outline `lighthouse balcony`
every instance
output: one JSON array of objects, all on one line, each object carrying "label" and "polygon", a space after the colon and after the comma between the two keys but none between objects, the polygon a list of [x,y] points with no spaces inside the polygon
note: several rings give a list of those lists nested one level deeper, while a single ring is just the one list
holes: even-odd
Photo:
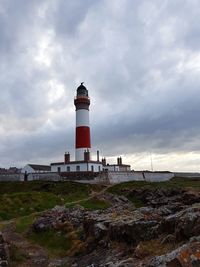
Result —
[{"label": "lighthouse balcony", "polygon": [[85,96],[76,96],[74,99],[74,105],[81,104],[85,104],[90,105],[90,98]]}]

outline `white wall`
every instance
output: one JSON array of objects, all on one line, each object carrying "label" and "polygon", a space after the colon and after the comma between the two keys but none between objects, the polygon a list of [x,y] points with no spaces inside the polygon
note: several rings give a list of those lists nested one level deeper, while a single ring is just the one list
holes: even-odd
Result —
[{"label": "white wall", "polygon": [[[78,161],[83,161],[84,159],[84,152],[88,149],[86,148],[77,148],[75,151],[75,160]],[[90,151],[89,148],[88,150]]]},{"label": "white wall", "polygon": [[[132,181],[147,181],[156,182],[165,181],[169,180],[174,177],[174,173],[163,173],[151,172],[153,173],[145,172],[108,172],[108,178],[111,184],[119,183],[123,182]],[[143,175],[144,173],[144,177]]]},{"label": "white wall", "polygon": [[79,166],[80,166],[80,171],[91,171],[92,169],[92,165],[94,168],[93,172],[99,172],[99,168],[100,166],[100,171],[102,171],[102,165],[101,163],[97,164],[99,163],[76,163],[78,164],[73,164],[57,165],[52,165],[51,168],[51,172],[58,172],[58,167],[60,167],[61,172],[67,172],[67,167],[70,167],[70,172],[75,172],[77,171],[76,167]]}]

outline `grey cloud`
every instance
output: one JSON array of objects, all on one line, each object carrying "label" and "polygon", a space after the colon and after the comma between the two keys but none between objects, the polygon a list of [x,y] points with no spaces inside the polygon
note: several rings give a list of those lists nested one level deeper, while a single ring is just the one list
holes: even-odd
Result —
[{"label": "grey cloud", "polygon": [[[85,81],[91,97],[91,119],[92,141],[94,149],[99,148],[104,155],[111,155],[127,153],[139,153],[150,150],[160,153],[187,151],[200,151],[198,142],[199,136],[199,122],[200,102],[199,89],[200,85],[199,72],[199,28],[198,21],[200,4],[196,1],[179,0],[173,1],[123,1],[119,0],[103,1],[99,0],[53,1],[48,0],[42,1],[12,1],[1,1],[0,8],[0,134],[2,142],[0,149],[0,163],[9,165],[11,161],[19,165],[28,161],[51,161],[62,155],[65,150],[73,150],[74,142],[74,115],[73,98],[76,88],[81,81]],[[49,63],[45,63],[45,57],[50,57]],[[35,59],[39,51],[41,59]]]}]

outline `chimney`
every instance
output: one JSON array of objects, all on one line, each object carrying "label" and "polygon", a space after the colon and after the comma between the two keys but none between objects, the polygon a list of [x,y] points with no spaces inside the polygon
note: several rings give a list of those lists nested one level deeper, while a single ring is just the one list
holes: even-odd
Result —
[{"label": "chimney", "polygon": [[120,157],[120,165],[122,165],[122,157]]},{"label": "chimney", "polygon": [[90,161],[90,154],[89,150],[88,150],[84,152],[84,161],[86,162]]},{"label": "chimney", "polygon": [[117,165],[120,165],[120,158],[117,158]]},{"label": "chimney", "polygon": [[106,166],[106,158],[102,158],[102,165],[105,166]]},{"label": "chimney", "polygon": [[68,152],[69,153],[65,153],[64,158],[65,165],[66,164],[70,163],[70,153]]},{"label": "chimney", "polygon": [[97,162],[99,162],[99,151],[97,149]]}]

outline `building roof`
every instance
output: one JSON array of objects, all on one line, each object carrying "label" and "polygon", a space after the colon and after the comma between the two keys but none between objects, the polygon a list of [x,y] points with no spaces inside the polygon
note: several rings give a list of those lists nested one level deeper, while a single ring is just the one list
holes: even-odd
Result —
[{"label": "building roof", "polygon": [[70,161],[69,163],[59,162],[49,164],[52,166],[61,165],[79,164],[88,164],[86,163],[90,164],[88,163],[97,164],[101,164],[103,163],[99,161],[95,161],[89,160],[91,161]]},{"label": "building roof", "polygon": [[32,164],[28,164],[30,167],[36,171],[38,170],[39,171],[51,171],[51,170],[50,166],[46,165],[42,165]]}]

